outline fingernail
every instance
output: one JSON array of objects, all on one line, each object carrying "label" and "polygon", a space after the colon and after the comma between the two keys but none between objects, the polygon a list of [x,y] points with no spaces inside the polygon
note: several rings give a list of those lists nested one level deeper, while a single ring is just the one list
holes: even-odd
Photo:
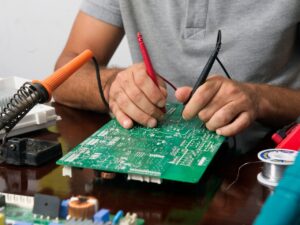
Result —
[{"label": "fingernail", "polygon": [[218,135],[222,135],[222,131],[219,129],[217,129],[216,132]]},{"label": "fingernail", "polygon": [[188,120],[187,119],[183,112],[182,111],[182,116],[184,120]]},{"label": "fingernail", "polygon": [[131,127],[132,122],[129,120],[127,119],[123,121],[123,127],[127,129]]},{"label": "fingernail", "polygon": [[147,127],[154,128],[156,126],[157,122],[155,119],[150,119],[147,124]]},{"label": "fingernail", "polygon": [[157,106],[161,108],[165,106],[165,102],[166,101],[163,100],[159,101],[157,105],[159,105]]}]

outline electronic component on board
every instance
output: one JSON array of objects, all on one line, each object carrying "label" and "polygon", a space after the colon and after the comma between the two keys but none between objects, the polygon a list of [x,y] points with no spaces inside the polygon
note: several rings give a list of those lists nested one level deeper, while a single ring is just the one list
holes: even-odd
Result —
[{"label": "electronic component on board", "polygon": [[112,225],[117,225],[122,217],[123,217],[124,213],[122,210],[119,210],[114,217],[112,221]]},{"label": "electronic component on board", "polygon": [[127,179],[128,180],[133,180],[142,182],[153,183],[160,184],[162,183],[162,179],[155,177],[145,176],[134,174],[128,174]]},{"label": "electronic component on board", "polygon": [[107,180],[111,180],[115,178],[116,177],[116,173],[106,172],[101,172],[100,174],[101,178]]},{"label": "electronic component on board", "polygon": [[5,206],[6,204],[5,196],[1,194],[0,195],[0,208]]},{"label": "electronic component on board", "polygon": [[96,198],[92,197],[79,196],[77,197],[72,197],[69,202],[68,207],[68,217],[75,219],[89,219],[93,218],[94,214],[98,211],[98,201]]},{"label": "electronic component on board", "polygon": [[60,203],[60,199],[58,197],[49,195],[40,194],[36,194],[34,197],[34,201],[33,214],[51,218],[58,218],[59,216]]},{"label": "electronic component on board", "polygon": [[119,225],[137,225],[137,214],[135,213],[129,214],[131,213],[126,213],[125,217],[123,217],[120,221]]},{"label": "electronic component on board", "polygon": [[66,200],[62,200],[60,205],[59,218],[66,219],[68,215],[68,210],[69,202],[70,200],[68,199]]},{"label": "electronic component on board", "polygon": [[11,194],[0,192],[0,194],[5,196],[5,203],[8,204],[23,208],[30,209],[32,209],[34,205],[34,198],[32,196],[28,196],[22,195]]},{"label": "electronic component on board", "polygon": [[110,211],[107,209],[102,209],[100,210],[95,214],[93,218],[95,223],[105,223],[109,221],[110,219]]},{"label": "electronic component on board", "polygon": [[5,217],[3,213],[0,213],[0,225],[5,225]]}]

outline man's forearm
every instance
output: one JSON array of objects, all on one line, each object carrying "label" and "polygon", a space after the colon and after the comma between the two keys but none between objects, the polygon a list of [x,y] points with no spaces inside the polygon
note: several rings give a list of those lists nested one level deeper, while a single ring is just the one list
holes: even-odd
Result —
[{"label": "man's forearm", "polygon": [[[95,68],[93,64],[90,61],[74,74],[57,89],[53,94],[54,99],[58,102],[65,105],[76,108],[83,109],[106,112],[107,110],[101,99],[97,82]],[[102,84],[106,99],[108,99],[108,93],[110,84],[118,72],[123,69],[112,68],[112,69],[105,68],[101,68],[100,73]],[[56,70],[63,65],[72,58],[66,58],[59,60],[56,66]]]},{"label": "man's forearm", "polygon": [[258,112],[258,119],[270,125],[279,126],[290,122],[295,120],[300,114],[300,90],[295,90],[267,85],[252,85],[252,86],[256,92],[259,99]]}]

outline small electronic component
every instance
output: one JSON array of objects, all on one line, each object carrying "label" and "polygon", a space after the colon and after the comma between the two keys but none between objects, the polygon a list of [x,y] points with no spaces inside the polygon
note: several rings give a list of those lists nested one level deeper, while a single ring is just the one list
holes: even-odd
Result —
[{"label": "small electronic component", "polygon": [[105,223],[109,221],[110,219],[110,213],[108,209],[101,209],[101,210],[97,212],[94,216],[94,222],[97,223]]},{"label": "small electronic component", "polygon": [[59,217],[63,219],[66,219],[68,215],[68,210],[69,202],[70,200],[68,199],[66,200],[62,200],[60,206]]},{"label": "small electronic component", "polygon": [[3,213],[0,213],[0,225],[5,225],[5,217]]},{"label": "small electronic component", "polygon": [[121,219],[119,225],[137,225],[137,215],[136,213],[132,213],[134,214],[127,213],[124,218]]},{"label": "small electronic component", "polygon": [[100,174],[102,179],[105,179],[110,180],[115,178],[116,176],[116,174],[115,173],[105,172],[101,172],[101,174]]},{"label": "small electronic component", "polygon": [[133,174],[128,174],[127,179],[128,180],[132,180],[144,182],[151,183],[161,184],[162,182],[163,181],[159,178],[155,177],[145,176]]},{"label": "small electronic component", "polygon": [[67,166],[64,166],[62,170],[62,174],[63,176],[67,176],[71,178],[72,178],[72,168]]},{"label": "small electronic component", "polygon": [[72,197],[69,202],[68,207],[68,216],[73,219],[89,219],[93,218],[93,216],[98,210],[98,201],[96,198],[92,197],[79,196],[77,197]]},{"label": "small electronic component", "polygon": [[123,217],[124,213],[122,210],[119,210],[114,217],[112,221],[112,225],[117,225],[122,217]]},{"label": "small electronic component", "polygon": [[40,140],[25,138],[11,138],[7,142],[0,146],[0,153],[2,160],[8,164],[19,165],[27,165],[38,166],[52,159],[54,159],[62,155],[61,144],[56,142],[50,141]]},{"label": "small electronic component", "polygon": [[33,214],[51,218],[58,218],[59,216],[60,203],[60,199],[58,197],[54,196],[47,195],[41,194],[36,194],[34,197],[34,201]]},{"label": "small electronic component", "polygon": [[0,207],[4,207],[6,205],[5,196],[1,194],[0,195]]}]

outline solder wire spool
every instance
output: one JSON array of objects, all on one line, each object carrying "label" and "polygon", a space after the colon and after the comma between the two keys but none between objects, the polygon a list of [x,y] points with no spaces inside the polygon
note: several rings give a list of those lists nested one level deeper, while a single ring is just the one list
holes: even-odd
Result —
[{"label": "solder wire spool", "polygon": [[263,167],[262,172],[260,172],[257,176],[258,181],[263,185],[272,188],[276,187],[280,179],[282,178],[284,170],[286,169],[286,167],[293,164],[298,152],[293,150],[283,149],[269,149],[261,151],[258,153],[258,157],[263,163]]}]

